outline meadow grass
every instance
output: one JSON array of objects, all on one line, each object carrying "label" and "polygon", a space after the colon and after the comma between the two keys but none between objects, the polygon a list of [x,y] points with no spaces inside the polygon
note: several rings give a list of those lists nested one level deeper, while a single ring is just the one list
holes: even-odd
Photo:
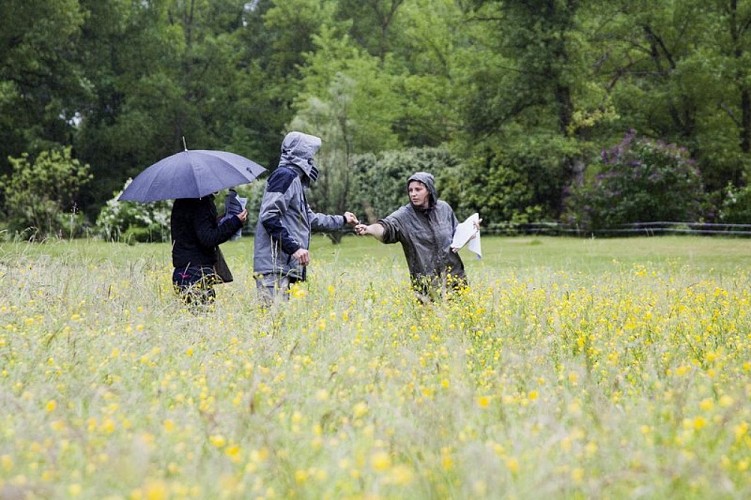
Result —
[{"label": "meadow grass", "polygon": [[313,240],[310,281],[293,289],[291,301],[265,310],[258,306],[252,274],[252,237],[222,245],[236,281],[219,286],[216,307],[197,316],[186,311],[172,293],[168,244],[127,245],[94,241],[52,241],[42,244],[0,244],[0,498],[542,498],[751,498],[751,276],[748,269],[751,241],[742,239],[679,237],[604,239],[483,237],[483,260],[463,252],[472,288],[449,301],[419,306],[408,289],[406,265],[400,247],[348,236],[336,247],[320,235]]}]

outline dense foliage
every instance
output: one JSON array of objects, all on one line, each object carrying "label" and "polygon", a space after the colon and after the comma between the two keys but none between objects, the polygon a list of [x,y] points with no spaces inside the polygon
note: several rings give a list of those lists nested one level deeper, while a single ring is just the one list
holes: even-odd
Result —
[{"label": "dense foliage", "polygon": [[453,197],[451,191],[458,162],[448,151],[438,148],[415,148],[407,150],[387,152],[381,155],[360,155],[354,165],[356,190],[361,204],[352,208],[364,215],[364,221],[372,223],[408,203],[407,180],[414,172],[423,171],[432,173],[436,180],[436,188],[440,198],[451,202]]},{"label": "dense foliage", "polygon": [[[0,3],[0,54],[0,175],[12,173],[12,160],[27,154],[31,162],[45,152],[71,146],[72,157],[89,166],[95,182],[83,186],[76,203],[93,222],[114,191],[150,164],[187,146],[192,149],[223,149],[242,154],[271,169],[275,166],[283,134],[293,127],[322,137],[320,199],[327,210],[357,209],[367,202],[353,178],[360,155],[382,157],[416,148],[444,148],[456,161],[456,179],[441,182],[462,212],[479,211],[487,224],[561,220],[567,191],[591,173],[597,155],[633,128],[646,138],[682,147],[700,171],[706,205],[691,216],[714,220],[724,208],[729,191],[745,189],[751,164],[751,3],[732,0],[641,1],[497,0],[155,0],[31,0]],[[390,198],[391,180],[381,178],[375,169],[371,188]]]},{"label": "dense foliage", "polygon": [[751,223],[751,186],[746,185],[740,188],[737,188],[729,184],[725,192],[725,196],[719,214],[719,218],[722,223],[731,224],[747,224]]},{"label": "dense foliage", "polygon": [[11,174],[0,177],[0,190],[5,193],[3,200],[3,207],[7,217],[7,230],[13,235],[20,235],[25,238],[38,240],[51,236],[75,237],[83,234],[85,223],[76,202],[80,190],[92,180],[88,165],[82,165],[78,160],[71,157],[71,149],[68,147],[50,152],[44,151],[32,162],[26,154],[19,158],[11,160]]},{"label": "dense foliage", "polygon": [[568,201],[570,209],[568,216],[576,223],[586,229],[595,230],[614,228],[636,221],[645,222],[672,221],[697,221],[701,215],[703,189],[700,172],[685,150],[674,145],[638,137],[635,131],[630,131],[618,145],[603,151],[600,160],[592,167],[596,174],[574,189]]},{"label": "dense foliage", "polygon": [[96,223],[101,237],[109,241],[124,241],[129,243],[142,242],[162,242],[170,240],[169,225],[172,203],[171,201],[162,201],[145,204],[117,201],[132,180],[128,178],[122,190],[116,193],[114,197],[107,201],[99,213]]}]

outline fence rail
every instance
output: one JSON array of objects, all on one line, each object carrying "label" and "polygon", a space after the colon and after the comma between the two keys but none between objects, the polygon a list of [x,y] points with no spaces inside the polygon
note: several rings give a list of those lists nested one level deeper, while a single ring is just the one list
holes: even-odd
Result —
[{"label": "fence rail", "polygon": [[571,225],[562,224],[554,222],[543,222],[519,224],[493,224],[483,227],[483,231],[487,234],[510,235],[546,235],[611,236],[644,235],[686,234],[691,235],[751,237],[751,224],[731,224],[658,221],[660,222],[640,222],[628,224],[624,224],[614,228],[599,230],[591,230]]}]

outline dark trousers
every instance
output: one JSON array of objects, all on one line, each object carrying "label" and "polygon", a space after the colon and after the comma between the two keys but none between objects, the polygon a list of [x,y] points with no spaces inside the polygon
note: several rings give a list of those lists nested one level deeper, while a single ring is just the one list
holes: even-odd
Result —
[{"label": "dark trousers", "polygon": [[175,290],[186,304],[193,305],[204,305],[213,303],[217,294],[212,286],[218,281],[213,267],[209,266],[190,266],[183,268],[174,268],[172,279]]}]

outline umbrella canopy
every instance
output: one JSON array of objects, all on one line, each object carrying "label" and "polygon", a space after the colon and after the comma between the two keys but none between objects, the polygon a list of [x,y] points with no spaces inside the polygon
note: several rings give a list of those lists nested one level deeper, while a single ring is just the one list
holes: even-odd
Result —
[{"label": "umbrella canopy", "polygon": [[130,183],[118,199],[120,201],[152,202],[162,200],[185,198],[199,198],[223,189],[252,182],[267,169],[242,156],[230,152],[207,150],[186,150],[163,159],[145,169]]}]

